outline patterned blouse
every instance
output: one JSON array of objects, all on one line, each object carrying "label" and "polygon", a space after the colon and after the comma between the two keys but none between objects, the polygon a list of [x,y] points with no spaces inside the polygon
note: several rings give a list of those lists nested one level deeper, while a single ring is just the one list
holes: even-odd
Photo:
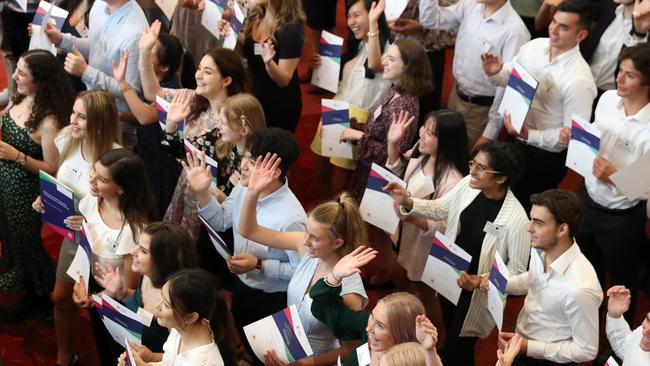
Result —
[{"label": "patterned blouse", "polygon": [[[446,47],[454,47],[457,30],[424,29],[423,31],[412,34],[404,34],[391,31],[394,40],[405,38],[410,38],[419,41],[425,48],[427,52],[437,51]],[[409,0],[407,5],[400,18],[419,20],[419,0]],[[458,2],[458,0],[438,0],[440,6],[449,6]]]}]

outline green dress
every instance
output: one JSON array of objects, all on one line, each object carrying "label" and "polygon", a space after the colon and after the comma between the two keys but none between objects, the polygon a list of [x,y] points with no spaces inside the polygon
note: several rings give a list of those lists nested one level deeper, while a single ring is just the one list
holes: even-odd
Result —
[{"label": "green dress", "polygon": [[[367,334],[366,329],[370,312],[364,311],[355,311],[348,308],[344,303],[340,295],[342,286],[334,287],[328,286],[323,279],[319,279],[312,287],[308,295],[313,299],[311,310],[313,316],[326,325],[336,336],[339,340],[360,340],[358,346],[367,343]],[[353,350],[349,355],[342,363],[343,366],[358,366],[357,353]]]},{"label": "green dress", "polygon": [[[0,260],[0,293],[9,293],[16,294],[26,291],[41,296],[47,296],[52,289],[54,280],[55,267],[53,261],[44,248],[41,239],[41,215],[32,209],[32,203],[39,194],[39,184],[38,175],[28,170],[21,165],[10,160],[0,159],[0,241],[2,245],[2,256]],[[2,116],[1,139],[33,159],[43,160],[42,148],[29,137],[27,128],[19,127],[12,119],[8,110]]]}]

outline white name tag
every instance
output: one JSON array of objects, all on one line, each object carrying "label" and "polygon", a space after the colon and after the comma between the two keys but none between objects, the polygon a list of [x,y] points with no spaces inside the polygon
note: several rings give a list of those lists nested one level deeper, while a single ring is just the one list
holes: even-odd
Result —
[{"label": "white name tag", "polygon": [[260,43],[255,43],[254,46],[254,55],[262,55],[262,44]]},{"label": "white name tag", "polygon": [[503,226],[497,225],[493,223],[488,221],[485,225],[483,231],[488,234],[492,235],[498,238],[502,236],[505,229]]},{"label": "white name tag", "polygon": [[371,361],[370,352],[369,347],[367,343],[365,343],[357,348],[356,350],[358,363],[359,366],[365,366],[370,365]]},{"label": "white name tag", "polygon": [[491,48],[492,47],[490,43],[484,38],[479,36],[477,39],[477,43],[482,52],[484,53],[488,52]]},{"label": "white name tag", "polygon": [[153,314],[147,311],[143,308],[138,308],[137,313],[137,314],[140,318],[141,323],[146,326],[150,328],[153,318]]},{"label": "white name tag", "polygon": [[375,111],[373,115],[373,119],[376,120],[378,119],[382,112],[382,106],[380,105]]},{"label": "white name tag", "polygon": [[241,177],[240,173],[237,171],[236,171],[232,173],[229,179],[229,181],[233,186],[237,186],[239,184]]}]

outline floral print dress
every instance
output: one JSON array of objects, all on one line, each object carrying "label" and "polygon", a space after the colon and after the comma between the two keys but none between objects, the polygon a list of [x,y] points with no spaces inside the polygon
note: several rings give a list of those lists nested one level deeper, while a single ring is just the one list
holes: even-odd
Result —
[{"label": "floral print dress", "polygon": [[[0,293],[9,293],[16,294],[26,291],[41,296],[47,296],[52,289],[55,276],[55,264],[44,248],[41,239],[41,215],[32,209],[32,203],[39,194],[39,176],[18,163],[8,160],[0,159],[0,240],[2,248],[2,255],[0,259]],[[26,128],[18,126],[11,117],[7,110],[2,117],[1,139],[33,159],[43,160],[42,147],[31,139]]]}]

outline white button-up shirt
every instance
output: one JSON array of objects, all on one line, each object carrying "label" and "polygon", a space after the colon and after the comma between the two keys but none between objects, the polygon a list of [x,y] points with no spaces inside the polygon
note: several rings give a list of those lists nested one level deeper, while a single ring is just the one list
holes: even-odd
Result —
[{"label": "white button-up shirt", "polygon": [[606,332],[608,340],[614,351],[623,361],[622,366],[650,366],[650,352],[645,351],[640,348],[640,341],[642,337],[642,327],[640,326],[633,331],[631,331],[630,327],[623,317],[615,318],[607,316],[606,323]]},{"label": "white button-up shirt", "polygon": [[624,16],[625,5],[621,4],[615,9],[615,17],[603,34],[600,39],[597,47],[594,52],[591,64],[591,69],[597,88],[604,90],[616,89],[615,74],[619,54],[624,44],[631,46],[637,44],[639,41],[629,33],[632,28],[632,19],[631,14]]},{"label": "white button-up shirt", "polygon": [[[609,90],[602,95],[595,111],[595,126],[601,131],[600,148],[600,154],[618,169],[622,168],[636,161],[645,153],[650,150],[650,103],[633,115],[627,116],[624,109],[622,98],[618,96],[616,90]],[[635,206],[641,200],[630,200],[614,185],[608,184],[592,176],[585,180],[585,186],[592,200],[604,207],[612,209],[625,209]]]},{"label": "white button-up shirt", "polygon": [[[580,53],[578,46],[561,54],[550,60],[550,47],[548,38],[537,38],[522,46],[514,59],[525,67],[539,82],[530,110],[526,118],[525,123],[528,128],[528,136],[527,143],[542,149],[553,152],[562,152],[567,146],[560,143],[560,132],[563,126],[570,126],[573,114],[590,121],[593,100],[597,93],[596,88],[590,68]],[[499,73],[488,78],[497,85],[506,86],[512,67],[512,62],[504,64]],[[502,128],[498,125],[497,131]]]},{"label": "white button-up shirt", "polygon": [[[487,120],[496,122],[490,126],[497,125],[503,121],[498,112],[498,107],[503,96],[504,88],[498,88],[489,81],[482,68],[481,54],[488,52],[497,54],[502,60],[509,61],[515,56],[521,46],[530,40],[530,34],[519,16],[508,1],[489,17],[484,17],[485,5],[472,0],[461,0],[456,4],[446,7],[440,7],[437,0],[420,0],[420,22],[425,28],[442,29],[458,29],[453,64],[453,75],[456,81],[458,89],[463,93],[470,96],[496,96]],[[492,140],[497,137],[499,131],[491,131],[487,133]]]},{"label": "white button-up shirt", "polygon": [[603,298],[603,294],[595,270],[575,243],[544,270],[545,253],[537,249],[531,249],[529,271],[509,278],[506,289],[508,293],[518,295],[527,294],[523,308],[517,319],[516,332],[522,334],[528,341],[527,356],[538,359],[543,359],[558,363],[583,362],[592,360],[596,357],[598,349],[598,310]]}]

